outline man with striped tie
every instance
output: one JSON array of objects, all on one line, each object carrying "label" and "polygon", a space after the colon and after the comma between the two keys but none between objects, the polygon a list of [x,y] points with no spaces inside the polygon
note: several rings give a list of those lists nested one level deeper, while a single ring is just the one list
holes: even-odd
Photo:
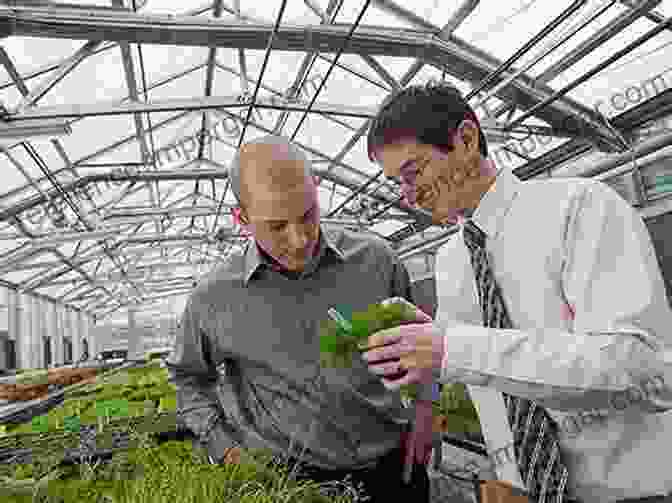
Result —
[{"label": "man with striped tie", "polygon": [[[652,393],[643,393],[627,407],[614,399],[626,390],[639,390],[655,379],[670,384],[672,376],[664,354],[671,341],[672,316],[660,270],[645,224],[635,210],[606,184],[590,179],[568,178],[522,181],[507,169],[499,169],[491,159],[477,118],[458,90],[441,82],[403,89],[384,104],[373,123],[368,136],[369,159],[380,164],[388,177],[399,177],[408,202],[432,213],[435,224],[460,224],[461,232],[438,251],[436,261],[438,307],[435,320],[374,333],[364,357],[390,390],[416,380],[421,370],[434,367],[437,381],[466,383],[476,406],[490,451],[514,445],[515,460],[497,466],[498,477],[526,490],[531,501],[560,503],[575,500],[585,502],[664,501],[672,491],[672,476],[665,460],[672,440],[672,402],[668,385]],[[602,421],[583,427],[577,435],[565,435],[562,420],[590,410],[601,412]],[[391,380],[384,377],[408,370],[404,379]],[[399,358],[383,366],[374,362]]]}]

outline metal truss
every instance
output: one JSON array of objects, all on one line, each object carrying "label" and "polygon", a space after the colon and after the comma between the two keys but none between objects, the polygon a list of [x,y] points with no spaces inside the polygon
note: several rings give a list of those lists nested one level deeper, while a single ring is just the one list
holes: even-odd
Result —
[{"label": "metal truss", "polygon": [[[189,17],[165,16],[128,13],[113,14],[103,9],[90,8],[85,12],[65,6],[50,5],[49,7],[0,7],[0,26],[7,25],[11,35],[106,41],[266,50],[274,28],[267,25],[235,24],[210,19],[204,20]],[[454,37],[444,39],[432,34],[408,30],[360,27],[345,45],[350,29],[346,26],[317,26],[306,27],[279,26],[273,40],[273,50],[303,52],[307,51],[336,52],[342,48],[347,53],[421,58],[425,61],[455,76],[472,81],[482,81],[501,66],[500,62],[467,43]],[[612,150],[615,139],[599,120],[595,112],[565,97],[549,103],[534,115],[557,129],[564,130],[570,121],[584,134],[606,149]],[[521,77],[496,95],[501,99],[514,102],[529,109],[550,98],[554,93],[550,88],[538,85],[529,77]]]},{"label": "metal truss", "polygon": [[[344,200],[326,214],[321,223],[369,232],[372,225],[397,220],[407,226],[386,238],[403,260],[431,253],[454,234],[455,228],[434,228],[427,212],[402,207],[397,184],[344,161],[366,133],[378,107],[325,102],[318,97],[336,68],[381,90],[385,97],[407,86],[426,64],[473,87],[467,97],[487,116],[480,121],[490,143],[508,143],[512,133],[568,139],[561,147],[530,161],[515,172],[523,179],[546,173],[559,164],[591,151],[619,152],[584,175],[601,176],[626,164],[632,152],[625,153],[635,129],[672,112],[669,90],[606,123],[599,113],[566,97],[568,92],[662,30],[671,30],[670,20],[653,11],[661,0],[622,1],[628,8],[535,78],[525,72],[617,3],[593,11],[592,16],[523,66],[515,65],[559,26],[588,4],[577,0],[503,62],[453,34],[479,4],[479,0],[463,0],[445,26],[439,27],[394,0],[364,0],[354,24],[336,24],[342,2],[330,0],[326,9],[313,0],[303,2],[319,19],[319,24],[306,26],[287,25],[283,18],[287,2],[283,0],[274,24],[242,13],[239,1],[213,0],[174,17],[140,13],[115,0],[110,7],[74,6],[38,0],[6,1],[0,8],[0,37],[19,36],[81,40],[83,44],[72,55],[20,74],[6,51],[0,47],[0,60],[10,79],[0,83],[0,90],[15,87],[23,96],[12,110],[0,109],[0,152],[25,179],[25,185],[0,194],[0,241],[15,241],[16,247],[0,256],[0,275],[30,274],[19,282],[0,279],[0,285],[53,301],[69,304],[100,319],[119,309],[139,304],[152,305],[168,297],[189,293],[201,274],[246,242],[229,223],[219,221],[229,210],[227,164],[212,153],[214,146],[232,152],[244,141],[249,127],[265,133],[288,134],[294,141],[309,114],[318,115],[352,133],[336,155],[329,156],[304,141],[295,142],[313,158],[315,175]],[[128,94],[114,101],[44,106],[39,102],[88,58],[118,47]],[[72,134],[74,125],[91,117],[132,116],[132,133],[77,159],[70,158],[58,137]],[[641,17],[656,23],[656,27],[558,91],[549,87],[548,83]],[[196,65],[149,83],[143,58],[143,44],[207,47],[207,56]],[[272,50],[305,53],[288,89],[280,91],[263,82]],[[177,159],[183,165],[166,169],[160,161],[174,162],[170,145],[156,145],[157,132],[197,118],[196,134],[178,133],[174,145],[194,140],[193,158]],[[194,97],[150,99],[150,92],[204,68],[203,85]],[[359,25],[370,4],[410,25],[412,30]],[[417,59],[403,76],[396,78],[376,57],[391,56]],[[241,82],[239,95],[216,95],[215,73],[225,72]],[[212,118],[229,118],[239,122],[242,132],[236,139],[218,134]],[[30,140],[49,137],[62,166],[48,166],[44,154]],[[127,146],[137,146],[137,159],[122,164],[101,158]],[[637,152],[643,156],[670,144],[670,136],[663,135],[641,144]],[[230,68],[217,59],[221,48],[238,49],[238,68]],[[265,51],[260,71],[251,76],[246,50]],[[523,111],[523,118],[541,119],[545,126],[509,120],[516,109]],[[345,54],[358,56],[371,73],[339,60]],[[329,68],[317,85],[311,76],[318,60]],[[258,111],[279,110],[278,118],[269,126]],[[493,112],[485,104],[492,97],[506,104]],[[286,133],[291,112],[299,112],[300,120]],[[238,22],[220,19],[225,12],[236,17]],[[40,77],[41,81],[29,89],[26,83]],[[54,288],[58,296],[43,295]]]}]

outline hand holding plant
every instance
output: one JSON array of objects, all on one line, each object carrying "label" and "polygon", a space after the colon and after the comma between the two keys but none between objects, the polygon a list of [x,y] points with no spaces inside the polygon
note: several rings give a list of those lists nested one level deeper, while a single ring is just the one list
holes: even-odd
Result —
[{"label": "hand holding plant", "polygon": [[407,323],[415,321],[415,313],[407,305],[399,303],[370,305],[366,311],[353,313],[351,320],[347,320],[334,310],[330,310],[331,319],[326,320],[323,324],[320,336],[321,362],[324,367],[347,367],[351,366],[353,355],[360,353],[370,336],[376,332],[398,326]]}]

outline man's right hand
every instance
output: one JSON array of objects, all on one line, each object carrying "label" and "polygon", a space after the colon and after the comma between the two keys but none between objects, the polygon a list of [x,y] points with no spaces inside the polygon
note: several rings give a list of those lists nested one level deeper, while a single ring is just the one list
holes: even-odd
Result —
[{"label": "man's right hand", "polygon": [[241,448],[237,447],[233,447],[226,450],[224,457],[220,460],[220,464],[239,464],[241,455]]},{"label": "man's right hand", "polygon": [[205,447],[209,458],[213,463],[222,464],[238,464],[240,461],[241,448],[235,445],[235,444],[222,428],[221,424],[216,424],[210,432],[208,441]]}]

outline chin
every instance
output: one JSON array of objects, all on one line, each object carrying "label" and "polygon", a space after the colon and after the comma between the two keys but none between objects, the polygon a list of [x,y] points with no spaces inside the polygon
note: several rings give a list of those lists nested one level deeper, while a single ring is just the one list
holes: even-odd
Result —
[{"label": "chin", "polygon": [[287,268],[288,270],[298,272],[302,271],[305,268],[306,262],[305,260],[301,261],[293,261],[288,263]]}]

